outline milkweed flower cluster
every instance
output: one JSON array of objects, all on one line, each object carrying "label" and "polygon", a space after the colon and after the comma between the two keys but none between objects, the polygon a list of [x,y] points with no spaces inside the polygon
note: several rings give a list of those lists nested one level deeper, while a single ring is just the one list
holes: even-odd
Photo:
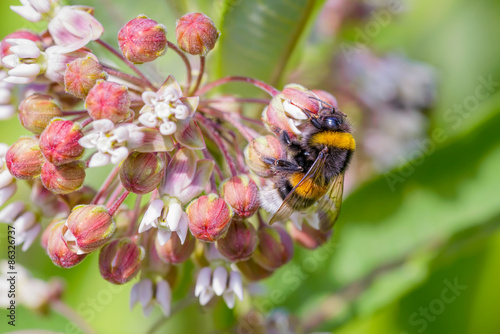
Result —
[{"label": "milkweed flower cluster", "polygon": [[[1,43],[0,117],[5,119],[14,113],[11,96],[13,85],[28,85],[18,107],[19,121],[29,134],[8,145],[0,143],[0,220],[16,227],[18,241],[26,251],[40,234],[41,245],[56,266],[70,268],[85,260],[91,253],[99,253],[99,270],[102,278],[114,284],[125,284],[137,278],[132,290],[130,305],[140,304],[147,315],[157,304],[165,315],[171,314],[172,297],[182,279],[192,282],[188,293],[208,307],[222,299],[230,309],[245,297],[247,283],[268,277],[293,258],[293,241],[308,248],[315,248],[326,242],[329,235],[318,231],[316,223],[305,216],[293,217],[295,227],[288,221],[271,226],[266,223],[268,214],[260,208],[259,189],[266,183],[270,168],[262,157],[284,158],[285,154],[277,135],[280,129],[298,137],[307,116],[301,108],[317,113],[321,103],[308,98],[314,96],[336,105],[336,99],[325,92],[308,90],[300,85],[289,85],[281,92],[267,84],[251,78],[228,77],[203,84],[204,72],[195,73],[185,53],[199,56],[201,64],[215,46],[220,33],[210,18],[200,13],[187,14],[178,20],[173,43],[164,25],[142,15],[125,23],[118,35],[119,52],[99,38],[105,31],[93,14],[93,9],[82,6],[64,6],[57,0],[21,0],[21,5],[12,7],[13,11],[32,22],[46,22],[47,31],[43,34],[22,30],[6,36]],[[166,52],[176,52],[187,67],[186,83],[181,84],[169,73],[164,74],[163,82],[154,82],[135,65],[154,61]],[[235,96],[205,98],[211,89],[231,81],[244,81],[264,90],[272,99],[241,99]],[[266,126],[241,115],[239,109],[222,106],[227,102],[267,104],[262,116]],[[92,47],[97,43],[121,58],[128,71],[119,70],[93,54]],[[108,165],[112,168],[98,190],[86,185],[86,170]],[[31,201],[12,200],[19,182],[26,182],[31,189]],[[183,271],[194,264],[195,271]]]}]

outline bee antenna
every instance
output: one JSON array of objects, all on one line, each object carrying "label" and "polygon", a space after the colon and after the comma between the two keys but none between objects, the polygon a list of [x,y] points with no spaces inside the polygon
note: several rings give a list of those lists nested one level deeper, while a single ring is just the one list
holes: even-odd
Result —
[{"label": "bee antenna", "polygon": [[325,104],[328,106],[333,109],[334,112],[336,110],[334,106],[326,102],[325,101],[313,96],[309,96],[310,99],[313,99]]}]

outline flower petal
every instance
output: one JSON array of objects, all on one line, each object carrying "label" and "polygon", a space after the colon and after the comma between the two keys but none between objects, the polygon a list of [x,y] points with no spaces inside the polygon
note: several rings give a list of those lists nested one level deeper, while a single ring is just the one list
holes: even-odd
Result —
[{"label": "flower petal", "polygon": [[159,199],[155,199],[149,206],[144,215],[139,227],[138,233],[142,233],[150,229],[157,218],[161,215],[164,205],[163,201]]},{"label": "flower petal", "polygon": [[100,167],[109,164],[111,161],[111,157],[109,154],[105,154],[100,152],[96,152],[92,157],[89,162],[88,167],[91,168],[96,167]]},{"label": "flower petal", "polygon": [[206,146],[204,138],[198,124],[191,118],[183,120],[179,120],[177,123],[177,129],[175,133],[175,139],[183,146],[193,149],[204,149]]},{"label": "flower petal", "polygon": [[4,208],[0,211],[0,222],[3,223],[12,223],[21,213],[24,209],[26,205],[22,202],[18,201],[16,202],[11,203]]},{"label": "flower petal", "polygon": [[4,205],[15,193],[17,189],[17,187],[16,183],[12,183],[8,186],[0,189],[0,206]]},{"label": "flower petal", "polygon": [[212,287],[216,295],[221,296],[225,290],[227,286],[228,280],[228,274],[227,270],[223,267],[219,266],[213,271]]},{"label": "flower petal", "polygon": [[203,267],[199,272],[197,278],[196,284],[195,287],[195,295],[196,297],[200,296],[201,292],[211,285],[211,271],[210,267]]},{"label": "flower petal", "polygon": [[231,271],[228,286],[230,290],[234,292],[234,293],[238,298],[241,302],[243,299],[243,287],[242,278],[240,273],[236,271]]},{"label": "flower petal", "polygon": [[165,230],[161,229],[158,229],[157,236],[158,241],[161,246],[165,245],[166,243],[171,237],[172,232],[170,231]]},{"label": "flower petal", "polygon": [[161,281],[157,283],[156,288],[156,297],[155,295],[157,301],[160,305],[164,315],[167,317],[169,316],[171,312],[171,308],[172,292],[170,287],[167,281],[163,280],[161,280]]}]

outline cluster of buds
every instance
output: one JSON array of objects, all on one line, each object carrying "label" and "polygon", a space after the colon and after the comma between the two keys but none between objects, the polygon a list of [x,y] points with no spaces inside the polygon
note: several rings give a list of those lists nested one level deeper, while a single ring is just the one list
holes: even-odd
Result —
[{"label": "cluster of buds", "polygon": [[[0,205],[4,205],[16,192],[16,182],[27,182],[32,189],[32,211],[21,201],[8,203],[0,212],[0,221],[13,224],[25,251],[43,228],[41,244],[55,265],[64,268],[76,266],[92,252],[99,252],[99,268],[102,278],[114,284],[125,284],[138,276],[139,280],[132,289],[131,306],[140,303],[147,315],[158,304],[166,316],[170,314],[173,292],[187,263],[197,266],[190,291],[204,306],[220,295],[230,309],[239,300],[243,300],[246,282],[264,279],[291,260],[293,253],[293,240],[307,248],[315,248],[327,241],[329,235],[319,231],[314,220],[302,223],[305,218],[291,217],[302,222],[295,227],[285,222],[271,226],[266,223],[259,189],[271,175],[271,167],[266,158],[283,159],[287,156],[277,136],[258,132],[237,113],[218,107],[225,99],[202,99],[209,89],[225,82],[220,80],[200,88],[204,72],[198,73],[196,83],[190,82],[193,75],[189,62],[186,84],[180,85],[173,76],[165,74],[163,83],[152,81],[134,65],[154,61],[170,50],[180,54],[183,61],[190,61],[184,53],[199,56],[202,70],[206,57],[215,46],[220,33],[210,18],[200,13],[187,14],[178,20],[175,32],[177,45],[168,40],[165,26],[143,15],[126,23],[118,33],[118,43],[124,63],[135,75],[108,66],[91,52],[88,43],[93,39],[110,51],[111,46],[99,39],[103,31],[102,25],[94,18],[92,9],[80,6],[63,6],[54,0],[23,0],[13,10],[29,21],[47,21],[47,33],[40,35],[25,31],[14,32],[1,42],[1,56],[6,84],[28,84],[28,92],[18,107],[19,122],[32,136],[22,137],[10,146],[0,145]],[[322,106],[313,96],[336,106],[336,98],[324,92],[310,91],[299,85],[289,85],[281,92],[264,83],[248,78],[249,82],[267,91],[272,97],[262,116],[267,128],[276,134],[285,129],[292,139],[300,136],[302,124],[307,118],[302,109],[317,113]],[[84,185],[88,169],[112,164],[111,170],[97,190]],[[245,150],[242,137],[250,141]],[[125,201],[130,195],[135,201]]]}]

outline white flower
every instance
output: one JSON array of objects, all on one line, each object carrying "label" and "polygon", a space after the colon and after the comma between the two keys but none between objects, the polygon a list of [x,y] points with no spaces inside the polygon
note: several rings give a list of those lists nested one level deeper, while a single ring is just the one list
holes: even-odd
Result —
[{"label": "white flower", "polygon": [[[14,85],[10,83],[3,81],[8,75],[6,71],[2,70],[0,72],[0,120],[4,120],[9,118],[14,115],[16,111],[14,105],[10,102],[12,102],[12,89]],[[0,65],[1,67],[1,60]]]},{"label": "white flower", "polygon": [[80,139],[79,144],[85,148],[94,148],[98,150],[92,157],[89,163],[89,167],[96,167],[103,166],[110,163],[114,164],[118,164],[128,157],[129,151],[126,145],[128,140],[133,136],[135,132],[140,128],[132,123],[116,125],[109,119],[101,119],[93,122],[93,126],[94,130]]},{"label": "white flower", "polygon": [[[143,311],[146,316],[149,316],[156,302],[160,307],[165,316],[169,316],[171,311],[171,306],[172,294],[171,289],[167,281],[163,280],[156,283],[155,290],[153,286],[153,282],[149,279],[142,279],[131,288],[130,307],[132,309],[136,303],[140,303],[143,308]],[[153,292],[155,292],[155,296],[153,296]]]},{"label": "white flower", "polygon": [[20,39],[8,39],[5,41],[11,45],[9,50],[13,53],[2,58],[2,62],[5,67],[9,69],[8,71],[9,77],[3,79],[4,82],[18,84],[26,84],[34,81],[39,74],[45,71],[47,64],[47,58],[45,53],[41,51],[36,43],[28,39],[18,38]]},{"label": "white flower", "polygon": [[188,228],[188,219],[187,215],[183,210],[180,202],[177,199],[166,196],[161,199],[157,199],[152,202],[145,213],[141,222],[138,232],[141,233],[146,231],[153,227],[158,229],[157,237],[160,245],[164,245],[170,238],[172,232],[177,233],[182,245],[186,239]]},{"label": "white flower", "polygon": [[[48,302],[52,296],[55,288],[49,283],[32,277],[30,273],[23,267],[20,264],[16,263],[15,268],[15,272],[17,272],[16,279],[17,290],[16,293],[16,301],[21,305],[23,305],[31,309],[38,309]],[[8,292],[10,289],[10,283],[8,280],[12,275],[7,272],[11,272],[7,260],[0,261],[0,307],[4,308],[10,306],[10,301],[8,297]]]},{"label": "white flower", "polygon": [[181,89],[173,77],[169,76],[165,82],[157,92],[146,91],[141,95],[145,105],[140,111],[139,122],[148,127],[154,127],[159,129],[160,133],[166,136],[173,135],[177,129],[177,120],[185,120],[193,114],[197,107],[199,99],[198,97],[193,97],[183,98]]},{"label": "white flower", "polygon": [[319,230],[319,226],[320,222],[319,217],[317,213],[309,213],[295,212],[290,215],[290,219],[295,226],[298,230],[302,230],[302,225],[304,221],[310,225],[313,229]]},{"label": "white flower", "polygon": [[66,47],[75,50],[82,48],[92,40],[98,40],[105,30],[97,19],[84,9],[87,7],[77,6],[62,6],[56,12],[56,14],[48,24],[48,30],[56,45]]},{"label": "white flower", "polygon": [[241,301],[243,298],[243,287],[241,275],[238,271],[232,271],[228,272],[224,267],[220,266],[213,271],[208,267],[202,268],[198,274],[195,290],[195,296],[199,298],[200,305],[206,305],[215,295],[222,296],[227,306],[232,309],[235,304],[235,296]]},{"label": "white flower", "polygon": [[37,22],[41,20],[43,15],[49,13],[51,9],[51,4],[59,1],[57,0],[20,0],[22,6],[10,6],[10,9],[24,18],[29,21],[33,22]]},{"label": "white flower", "polygon": [[41,224],[36,222],[36,217],[34,213],[29,211],[25,211],[14,221],[13,226],[15,228],[16,234],[15,245],[19,245],[23,244],[22,251],[26,251],[31,245],[41,231]]}]

